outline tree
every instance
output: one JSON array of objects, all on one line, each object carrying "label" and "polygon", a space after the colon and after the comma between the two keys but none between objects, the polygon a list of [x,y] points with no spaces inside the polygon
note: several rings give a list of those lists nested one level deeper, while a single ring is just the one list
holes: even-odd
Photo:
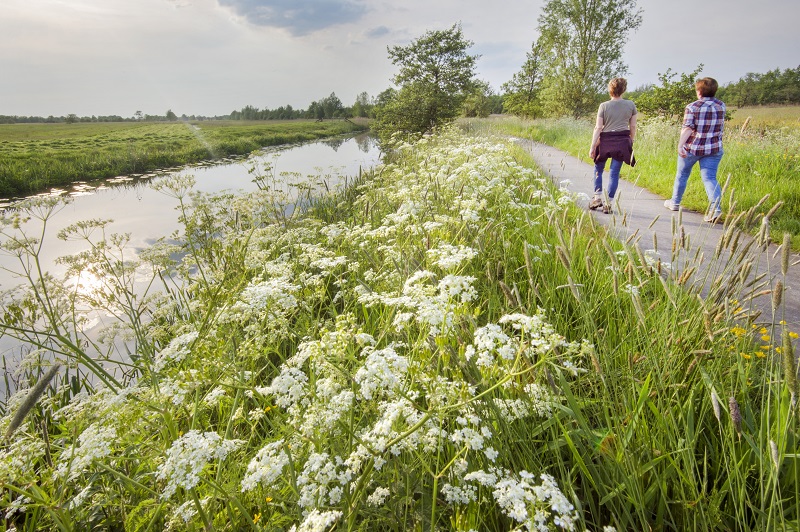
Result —
[{"label": "tree", "polygon": [[638,110],[647,116],[657,116],[665,118],[678,120],[682,119],[684,107],[696,99],[695,80],[704,67],[701,63],[693,72],[677,74],[668,68],[666,72],[658,75],[661,86],[656,86],[638,96],[634,100]]},{"label": "tree", "polygon": [[576,117],[587,114],[595,109],[599,94],[603,94],[609,80],[626,72],[627,68],[622,59],[622,52],[628,33],[637,30],[642,21],[641,10],[637,8],[637,0],[548,0],[538,20],[542,50],[549,58],[542,95],[546,110],[551,114],[570,114]]},{"label": "tree", "polygon": [[65,117],[65,122],[68,124],[72,124],[78,122],[79,120],[78,116],[75,114],[68,114],[66,118]]},{"label": "tree", "polygon": [[478,81],[473,84],[473,88],[465,97],[463,105],[463,115],[466,117],[480,117],[485,118],[492,112],[492,101],[493,91],[488,82],[482,81]]},{"label": "tree", "polygon": [[473,88],[475,64],[479,56],[467,54],[467,50],[473,43],[464,38],[460,24],[455,24],[447,30],[429,31],[407,46],[396,46],[388,48],[389,56],[393,64],[401,69],[392,81],[400,87],[386,104],[376,111],[377,117],[376,128],[383,139],[395,131],[406,133],[424,133],[456,118],[461,113],[463,100]]},{"label": "tree", "polygon": [[172,121],[177,121],[178,117],[171,109],[166,112],[165,116],[167,120]]},{"label": "tree", "polygon": [[542,115],[540,95],[546,62],[543,49],[539,40],[533,42],[531,49],[526,55],[526,60],[520,72],[515,73],[510,81],[503,84],[501,88],[505,93],[503,104],[504,111],[526,118],[535,118]]}]

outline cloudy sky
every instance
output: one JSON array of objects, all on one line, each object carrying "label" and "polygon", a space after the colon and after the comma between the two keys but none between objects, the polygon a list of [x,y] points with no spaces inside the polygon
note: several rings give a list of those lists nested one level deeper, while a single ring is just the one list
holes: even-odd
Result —
[{"label": "cloudy sky", "polygon": [[[373,96],[389,87],[396,70],[387,57],[387,46],[407,44],[427,31],[445,29],[460,21],[465,37],[475,43],[469,52],[481,55],[476,71],[496,90],[519,69],[537,33],[537,20],[545,0],[284,0],[0,0],[0,115],[119,115],[130,118],[136,111],[163,115],[169,108],[177,114],[222,115],[247,105],[273,108],[287,104],[301,109],[333,92],[348,106],[361,91]],[[644,22],[637,33],[632,34],[624,50],[630,88],[657,81],[658,74],[667,70],[690,72],[702,62],[705,74],[723,83],[737,80],[747,73],[800,67],[800,0],[639,0]]]}]

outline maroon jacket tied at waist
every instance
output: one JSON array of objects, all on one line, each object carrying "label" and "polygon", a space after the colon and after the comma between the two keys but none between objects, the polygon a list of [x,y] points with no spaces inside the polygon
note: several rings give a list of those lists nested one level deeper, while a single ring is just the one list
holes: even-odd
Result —
[{"label": "maroon jacket tied at waist", "polygon": [[598,146],[595,158],[595,162],[604,161],[610,158],[617,160],[621,160],[625,163],[631,166],[635,166],[636,162],[633,153],[633,142],[630,136],[630,131],[625,131],[605,132],[601,132]]}]

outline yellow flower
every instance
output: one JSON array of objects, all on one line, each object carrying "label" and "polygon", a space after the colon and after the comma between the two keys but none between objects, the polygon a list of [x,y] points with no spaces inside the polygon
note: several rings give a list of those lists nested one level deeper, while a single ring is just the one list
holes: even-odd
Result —
[{"label": "yellow flower", "polygon": [[763,351],[754,352],[756,353],[754,354],[759,358],[764,358],[766,357],[766,353],[763,352]]},{"label": "yellow flower", "polygon": [[781,352],[781,347],[776,347],[775,349],[776,353],[780,354]]},{"label": "yellow flower", "polygon": [[257,513],[256,515],[255,513],[253,520],[253,524],[257,524],[260,521],[261,517],[261,513]]},{"label": "yellow flower", "polygon": [[741,327],[737,326],[731,328],[731,331],[735,336],[739,337],[745,334],[746,330]]},{"label": "yellow flower", "polygon": [[267,496],[266,499],[265,499],[267,503],[271,502],[273,500],[272,497]]},{"label": "yellow flower", "polygon": [[748,353],[741,352],[740,354],[743,358],[747,360],[751,359],[751,355],[747,354]]},{"label": "yellow flower", "polygon": [[768,333],[768,329],[764,327],[762,327],[759,331],[759,333],[763,335]]},{"label": "yellow flower", "polygon": [[772,338],[768,335],[765,334],[761,336],[761,340],[765,342],[769,342],[771,339]]},{"label": "yellow flower", "polygon": [[797,334],[799,333],[793,332],[789,332],[789,334],[790,338],[795,339],[797,339],[800,335]]},{"label": "yellow flower", "polygon": [[760,349],[764,350],[768,350],[772,347],[769,345],[763,345],[759,347],[761,348]]}]

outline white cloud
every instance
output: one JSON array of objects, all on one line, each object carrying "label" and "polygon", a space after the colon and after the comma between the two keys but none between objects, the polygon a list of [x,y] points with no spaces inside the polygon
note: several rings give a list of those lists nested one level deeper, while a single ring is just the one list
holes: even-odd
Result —
[{"label": "white cloud", "polygon": [[[429,30],[445,29],[460,21],[465,37],[475,43],[470,52],[482,55],[477,64],[477,74],[496,90],[521,67],[536,35],[537,20],[544,0],[530,2],[470,0],[405,0],[401,2],[375,0],[1,0],[0,5],[0,114],[52,115],[132,115],[137,109],[149,114],[163,114],[168,108],[179,114],[221,115],[248,105],[273,108],[289,104],[298,109],[333,92],[348,106],[362,90],[374,96],[389,86],[396,70],[387,57],[387,46],[404,45]],[[669,68],[687,73],[703,62],[705,74],[724,82],[734,81],[748,72],[798,67],[800,3],[795,0],[763,0],[758,10],[747,0],[709,0],[699,4],[694,0],[639,0],[644,11],[642,29],[632,35],[625,48],[625,60],[630,67],[629,86],[657,82],[657,74]]]}]

